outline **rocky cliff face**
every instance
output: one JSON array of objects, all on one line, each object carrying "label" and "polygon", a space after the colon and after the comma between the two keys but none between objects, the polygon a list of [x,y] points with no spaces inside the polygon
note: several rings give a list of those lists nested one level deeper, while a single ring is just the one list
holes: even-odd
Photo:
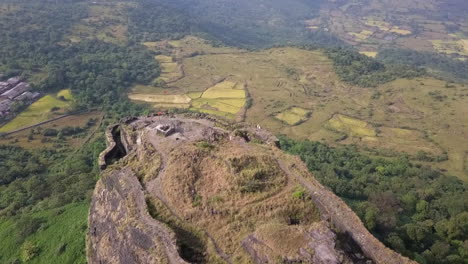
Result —
[{"label": "rocky cliff face", "polygon": [[214,120],[179,117],[143,117],[124,121],[109,128],[107,135],[109,146],[101,155],[102,176],[95,189],[90,210],[87,249],[89,263],[413,263],[407,259],[388,249],[368,232],[355,214],[337,197],[321,185],[310,175],[302,162],[278,149],[276,138],[264,130],[240,125],[217,124]]}]

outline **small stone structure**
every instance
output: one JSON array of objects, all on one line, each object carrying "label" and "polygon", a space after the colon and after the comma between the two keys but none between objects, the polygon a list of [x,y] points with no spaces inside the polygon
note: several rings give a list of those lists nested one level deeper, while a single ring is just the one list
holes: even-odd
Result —
[{"label": "small stone structure", "polygon": [[169,124],[160,124],[158,125],[157,125],[155,129],[156,129],[157,134],[162,136],[167,137],[174,133],[175,131],[175,127]]}]

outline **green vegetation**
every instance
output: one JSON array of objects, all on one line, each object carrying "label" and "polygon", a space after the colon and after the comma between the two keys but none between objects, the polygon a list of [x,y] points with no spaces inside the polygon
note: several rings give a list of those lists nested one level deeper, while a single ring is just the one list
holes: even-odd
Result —
[{"label": "green vegetation", "polygon": [[412,78],[420,76],[424,74],[423,70],[399,64],[394,65],[390,64],[386,65],[372,58],[348,49],[338,48],[327,50],[327,54],[334,63],[335,69],[342,80],[351,84],[367,87],[370,86],[375,86],[392,81],[399,78]]},{"label": "green vegetation", "polygon": [[[0,129],[5,132],[75,110],[98,109],[108,116],[104,126],[120,117],[148,113],[149,107],[132,103],[127,98],[152,104],[156,108],[186,108],[231,118],[235,117],[296,138],[346,144],[354,143],[370,153],[393,157],[402,155],[422,163],[414,165],[405,158],[385,160],[363,156],[352,148],[333,149],[317,143],[305,143],[305,150],[297,147],[300,143],[289,141],[289,151],[302,155],[315,175],[348,201],[378,237],[394,248],[423,263],[459,263],[467,258],[466,215],[466,187],[457,180],[425,167],[431,165],[463,178],[467,175],[466,109],[468,94],[465,86],[422,77],[426,74],[451,80],[467,80],[468,62],[427,52],[395,49],[379,50],[377,46],[396,45],[407,48],[448,52],[457,59],[466,47],[467,23],[452,23],[438,14],[421,12],[419,1],[405,2],[418,16],[408,16],[404,9],[399,9],[400,14],[373,13],[358,3],[347,3],[327,18],[319,18],[322,1],[244,0],[225,2],[178,0],[92,3],[80,1],[40,2],[20,1],[0,1],[0,28],[2,43],[0,47],[0,72],[7,77],[21,75],[33,84],[33,89],[48,94]],[[89,119],[97,120],[98,115],[77,119],[70,117],[43,127],[0,139],[0,193],[0,262],[63,263],[84,262],[84,227],[89,194],[98,174],[95,164],[97,154],[104,146],[102,140],[95,141],[93,126],[84,125]],[[268,187],[268,170],[251,168],[242,174],[242,184],[247,192]],[[338,38],[321,30],[326,28],[345,41],[371,53],[375,60],[348,48],[328,48],[345,45]],[[224,44],[253,49],[281,45],[315,45],[311,50],[285,47],[251,51],[221,46]],[[452,14],[463,12],[441,4],[432,9]],[[428,36],[449,39],[436,45],[425,40]],[[385,39],[389,34],[396,39],[389,42]],[[292,197],[303,196],[297,190]],[[240,110],[246,105],[249,109],[244,113]],[[15,106],[16,113],[25,109]],[[206,41],[189,35],[205,37]]]},{"label": "green vegetation", "polygon": [[359,153],[355,147],[346,147],[332,148],[322,143],[307,141],[295,141],[281,136],[281,148],[289,152],[300,156],[314,176],[340,196],[356,211],[369,230],[386,244],[397,251],[422,263],[464,263],[468,258],[468,249],[467,245],[468,237],[467,229],[468,217],[466,200],[468,199],[468,185],[455,177],[448,176],[424,166],[411,163],[403,156],[393,159],[372,158]]},{"label": "green vegetation", "polygon": [[[96,106],[114,108],[128,108],[125,97],[120,96],[133,82],[148,83],[159,75],[159,67],[157,62],[152,58],[153,54],[139,45],[130,43],[124,46],[101,41],[97,39],[85,39],[77,43],[68,43],[63,41],[72,27],[86,17],[87,13],[86,5],[79,3],[67,3],[55,5],[47,5],[25,2],[21,2],[15,5],[19,10],[9,14],[7,18],[0,21],[1,28],[5,39],[0,51],[1,58],[0,65],[0,70],[5,69],[7,76],[19,72],[26,76],[40,72],[47,72],[46,76],[34,88],[46,92],[54,92],[67,88],[71,90],[79,106],[86,107]],[[37,27],[33,25],[48,25],[48,27]]]},{"label": "green vegetation", "polygon": [[445,56],[434,53],[428,52],[410,50],[394,49],[387,49],[380,51],[377,58],[385,63],[397,64],[396,63],[409,65],[419,67],[423,67],[427,68],[429,73],[438,77],[442,77],[450,79],[466,81],[468,80],[467,74],[468,70],[468,61],[463,61],[455,60]]},{"label": "green vegetation", "polygon": [[73,151],[66,147],[49,149],[27,150],[19,147],[4,145],[0,145],[0,167],[3,172],[0,181],[0,191],[2,195],[0,201],[0,232],[2,239],[0,261],[5,264],[18,259],[30,259],[31,263],[68,263],[84,262],[84,235],[86,231],[86,217],[89,199],[99,172],[96,162],[97,156],[104,148],[103,140],[99,139],[85,145],[78,151]]},{"label": "green vegetation", "polygon": [[[46,209],[39,212],[29,213],[23,214],[15,224],[10,221],[5,221],[0,227],[0,235],[3,239],[0,248],[2,255],[1,259],[3,263],[15,263],[21,260],[28,263],[86,263],[84,251],[85,251],[85,235],[87,227],[87,220],[88,206],[87,202],[78,202],[54,209]],[[23,232],[29,229],[29,234]],[[10,234],[22,234],[16,236]]]}]

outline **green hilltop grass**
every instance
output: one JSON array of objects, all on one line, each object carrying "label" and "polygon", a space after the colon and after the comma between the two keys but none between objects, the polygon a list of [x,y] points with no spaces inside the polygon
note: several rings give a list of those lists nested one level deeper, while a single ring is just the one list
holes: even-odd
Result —
[{"label": "green hilltop grass", "polygon": [[[39,255],[28,262],[32,264],[52,264],[75,263],[86,263],[85,254],[85,235],[87,228],[87,217],[89,205],[86,203],[74,203],[58,209],[47,210],[31,214],[31,217],[44,220],[44,226],[25,240],[35,245],[39,248]],[[20,259],[21,253],[21,246],[16,243],[16,238],[13,234],[18,233],[14,222],[10,220],[2,220],[0,223],[0,236],[3,240],[0,244],[0,251],[4,253],[0,258],[0,263],[9,263],[15,259]]]}]

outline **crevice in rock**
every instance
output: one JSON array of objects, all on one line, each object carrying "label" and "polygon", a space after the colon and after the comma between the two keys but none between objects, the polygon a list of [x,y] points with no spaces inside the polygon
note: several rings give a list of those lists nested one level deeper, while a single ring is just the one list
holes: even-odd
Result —
[{"label": "crevice in rock", "polygon": [[362,251],[361,247],[356,243],[349,233],[345,232],[345,233],[340,232],[338,233],[337,234],[337,243],[336,247],[340,250],[344,251],[347,256],[356,264],[371,264],[375,263],[372,260],[365,256],[365,255]]},{"label": "crevice in rock", "polygon": [[121,131],[120,126],[115,126],[112,130],[112,139],[115,143],[115,145],[113,149],[109,151],[105,158],[106,164],[110,165],[116,162],[127,155],[127,153],[121,139]]}]

